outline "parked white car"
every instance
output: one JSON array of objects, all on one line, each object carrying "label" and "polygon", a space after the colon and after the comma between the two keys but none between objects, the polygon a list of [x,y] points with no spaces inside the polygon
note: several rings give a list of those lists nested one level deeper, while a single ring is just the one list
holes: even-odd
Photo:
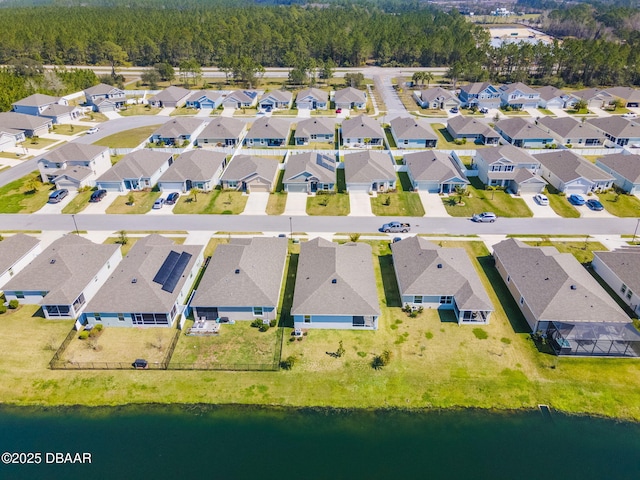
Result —
[{"label": "parked white car", "polygon": [[99,132],[99,128],[95,127],[90,127],[92,128],[88,129],[86,133],[89,134],[94,134],[98,132]]},{"label": "parked white car", "polygon": [[622,118],[633,119],[637,118],[637,114],[633,113],[626,113],[621,116],[624,117]]},{"label": "parked white car", "polygon": [[534,196],[534,199],[539,205],[543,206],[547,206],[549,205],[549,201],[547,196],[543,194],[539,193]]}]

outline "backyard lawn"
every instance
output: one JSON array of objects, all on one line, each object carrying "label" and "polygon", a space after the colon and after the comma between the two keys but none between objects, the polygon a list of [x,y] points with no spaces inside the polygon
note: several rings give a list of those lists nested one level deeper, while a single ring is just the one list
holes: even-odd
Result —
[{"label": "backyard lawn", "polygon": [[78,213],[82,211],[88,206],[89,200],[93,192],[93,189],[78,193],[62,210],[61,213],[66,214],[74,214]]},{"label": "backyard lawn", "polygon": [[602,244],[596,241],[589,241],[588,237],[585,237],[585,242],[562,242],[546,240],[538,241],[525,241],[524,243],[535,246],[552,246],[562,253],[571,253],[581,264],[589,264],[593,259],[593,251],[605,251],[609,250]]},{"label": "backyard lawn", "polygon": [[[143,214],[149,212],[152,208],[155,201],[162,193],[158,191],[134,191],[136,192],[127,193],[123,195],[119,195],[106,210],[106,214]],[[133,195],[134,202],[132,206],[129,203],[129,195]]]},{"label": "backyard lawn", "polygon": [[173,210],[173,213],[178,214],[238,214],[244,211],[248,196],[236,191],[220,190],[214,190],[210,192],[199,192],[195,198],[191,195],[182,195]]},{"label": "backyard lawn", "polygon": [[619,217],[640,217],[640,199],[634,195],[622,194],[618,194],[613,191],[598,194],[598,197],[606,210],[610,213]]},{"label": "backyard lawn", "polygon": [[287,192],[281,192],[279,193],[274,193],[270,194],[266,209],[266,213],[269,215],[280,215],[284,213],[286,207],[287,197]]},{"label": "backyard lawn", "polygon": [[348,215],[350,211],[349,194],[336,193],[338,194],[326,195],[321,195],[309,196],[307,200],[306,211],[308,215],[327,216],[341,216]]},{"label": "backyard lawn", "polygon": [[[451,195],[447,198],[442,199],[446,209],[449,215],[457,217],[471,217],[473,214],[488,211],[495,213],[498,217],[533,217],[532,213],[522,198],[516,198],[503,191],[492,191],[482,190],[483,186],[477,177],[471,177],[472,184],[467,187],[467,191],[471,196],[465,196]],[[465,205],[457,205],[460,198]]]},{"label": "backyard lawn", "polygon": [[134,148],[147,140],[155,130],[156,130],[162,125],[152,125],[150,126],[141,127],[125,131],[105,137],[95,142],[94,145],[106,146],[112,148]]},{"label": "backyard lawn", "polygon": [[0,188],[0,213],[21,213],[26,214],[35,212],[44,206],[47,202],[50,194],[56,188],[53,185],[41,183],[39,172],[32,172],[24,177],[8,184]]},{"label": "backyard lawn", "polygon": [[438,138],[437,148],[444,150],[467,149],[471,149],[484,148],[484,145],[475,144],[472,140],[460,145],[456,144],[454,140],[444,124],[440,123],[436,123],[431,125],[436,134]]}]

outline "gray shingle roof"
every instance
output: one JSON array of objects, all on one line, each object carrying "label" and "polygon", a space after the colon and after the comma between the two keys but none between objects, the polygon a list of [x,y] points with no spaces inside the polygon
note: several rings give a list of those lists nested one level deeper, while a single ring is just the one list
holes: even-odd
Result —
[{"label": "gray shingle roof", "polygon": [[447,153],[429,150],[406,154],[404,156],[404,161],[410,173],[412,178],[418,181],[435,181],[441,183],[456,177],[462,179],[465,183],[469,183],[466,177],[454,160]]},{"label": "gray shingle roof", "polygon": [[380,310],[372,261],[372,248],[366,243],[349,243],[341,245],[319,238],[301,243],[293,303],[291,313],[295,315],[380,315]]},{"label": "gray shingle roof", "polygon": [[557,97],[563,97],[567,93],[555,87],[549,85],[533,89],[538,92],[541,98],[547,101],[551,100]]},{"label": "gray shingle roof", "polygon": [[617,87],[607,88],[606,90],[609,94],[614,96],[625,100],[628,102],[640,102],[640,90],[635,88],[619,86]]},{"label": "gray shingle roof", "polygon": [[630,319],[607,293],[578,261],[570,253],[560,253],[553,247],[532,247],[514,239],[508,239],[494,245],[494,251],[514,284],[524,297],[527,304],[537,320],[567,322],[604,322],[629,323]]},{"label": "gray shingle roof", "polygon": [[616,138],[640,138],[640,124],[634,121],[628,120],[619,116],[610,116],[608,117],[600,117],[587,120],[588,123],[611,135]]},{"label": "gray shingle roof", "polygon": [[476,155],[482,157],[488,165],[490,165],[496,162],[511,163],[515,165],[526,165],[537,164],[538,160],[524,150],[509,144],[479,149],[476,151]]},{"label": "gray shingle roof", "polygon": [[275,159],[245,155],[236,155],[229,163],[221,177],[222,180],[229,181],[242,181],[254,176],[260,177],[270,182],[272,182],[278,169],[279,162]]},{"label": "gray shingle roof", "polygon": [[575,139],[594,139],[598,138],[604,140],[604,135],[598,132],[592,125],[587,122],[583,123],[571,117],[559,117],[555,118],[551,117],[542,117],[537,121],[539,128],[547,129],[551,132],[555,133],[562,138]]},{"label": "gray shingle roof", "polygon": [[89,177],[93,174],[93,170],[88,167],[76,165],[56,170],[52,175],[55,175],[54,182],[57,182],[59,178],[58,177],[64,176],[71,179],[75,180],[79,182]]},{"label": "gray shingle roof", "polygon": [[226,117],[215,117],[203,130],[198,136],[198,140],[203,139],[234,139],[239,137],[244,130],[246,125],[243,121],[234,118]]},{"label": "gray shingle roof", "polygon": [[108,151],[108,147],[86,144],[77,143],[67,143],[57,148],[42,155],[39,159],[54,163],[64,163],[68,161],[77,161],[88,162],[104,153],[102,152]]},{"label": "gray shingle roof", "polygon": [[552,152],[533,155],[541,164],[564,182],[568,182],[581,177],[585,178],[590,181],[614,181],[613,177],[582,157],[568,150],[557,150]]},{"label": "gray shingle roof", "polygon": [[462,86],[461,85],[460,90],[468,93],[469,94],[477,94],[481,92],[487,88],[493,85],[489,82],[477,82]]},{"label": "gray shingle roof", "polygon": [[171,153],[143,149],[129,153],[96,180],[98,182],[120,181],[124,179],[137,178],[149,178],[166,162],[172,157]]},{"label": "gray shingle roof", "polygon": [[395,135],[399,139],[406,139],[417,140],[422,139],[437,140],[438,137],[430,126],[430,125],[423,122],[412,117],[397,117],[392,119],[390,123],[391,128]]},{"label": "gray shingle roof", "polygon": [[257,91],[245,90],[236,90],[229,94],[228,95],[225,100],[230,99],[234,99],[238,102],[245,103],[252,103],[257,95]]},{"label": "gray shingle roof", "polygon": [[433,87],[435,88],[430,88],[420,91],[420,97],[423,102],[426,101],[441,100],[441,101],[453,98],[457,99],[454,93],[441,87]]},{"label": "gray shingle roof", "polygon": [[287,120],[271,117],[263,117],[255,121],[251,127],[246,137],[249,139],[285,139],[289,136],[290,124]]},{"label": "gray shingle roof", "polygon": [[61,97],[56,97],[48,95],[42,94],[37,93],[17,101],[11,105],[26,106],[40,106],[55,103],[59,101]]},{"label": "gray shingle roof", "polygon": [[442,248],[421,237],[413,236],[392,244],[393,260],[401,295],[446,296],[454,296],[457,307],[462,310],[474,310],[493,311],[493,306],[464,248]]},{"label": "gray shingle roof", "polygon": [[158,182],[183,182],[187,180],[198,181],[210,181],[226,159],[226,154],[221,152],[215,152],[207,150],[190,150],[180,155],[160,178]]},{"label": "gray shingle roof", "polygon": [[302,154],[291,155],[287,161],[284,179],[284,183],[305,183],[306,177],[294,178],[306,172],[315,177],[322,183],[336,183],[336,160],[334,155],[330,155],[319,152],[307,152]]},{"label": "gray shingle roof", "polygon": [[[85,312],[112,313],[158,313],[169,312],[177,299],[179,293],[188,279],[188,275],[205,247],[201,245],[177,245],[170,239],[154,234],[138,240],[128,253],[126,257],[112,270],[112,274],[87,306]],[[153,282],[154,277],[171,251],[178,253],[186,252],[192,256],[177,284],[172,292],[163,291],[161,284]],[[131,282],[135,277],[136,283]]]},{"label": "gray shingle roof", "polygon": [[248,240],[234,240],[229,244],[218,245],[201,280],[191,305],[195,307],[233,307],[252,306],[277,307],[287,254],[287,238],[255,237]]},{"label": "gray shingle roof", "polygon": [[310,118],[298,122],[295,132],[295,137],[298,138],[302,137],[306,138],[313,134],[327,135],[331,134],[335,135],[335,121],[329,118]]},{"label": "gray shingle roof", "polygon": [[365,115],[362,115],[357,117],[344,120],[342,124],[342,134],[343,138],[383,138],[384,134],[381,125],[375,120]]},{"label": "gray shingle roof", "polygon": [[299,91],[296,97],[296,102],[304,99],[305,97],[310,96],[314,98],[318,101],[328,103],[328,92],[315,88],[309,88],[305,89]]},{"label": "gray shingle roof", "polygon": [[186,135],[191,135],[203,124],[202,120],[198,118],[191,118],[188,117],[184,118],[176,118],[165,123],[156,130],[152,135],[153,136],[159,135],[160,137],[167,138],[175,138]]},{"label": "gray shingle roof", "polygon": [[0,125],[21,130],[33,130],[49,124],[52,122],[49,118],[14,112],[0,112]]},{"label": "gray shingle roof", "polygon": [[334,95],[334,103],[363,103],[366,101],[366,97],[365,92],[359,90],[352,87],[347,87],[336,91]]},{"label": "gray shingle roof", "polygon": [[537,126],[522,118],[515,117],[498,121],[495,125],[496,129],[500,129],[507,135],[513,139],[550,139],[552,136]]},{"label": "gray shingle roof", "polygon": [[188,101],[194,101],[199,100],[205,98],[215,101],[222,96],[223,93],[209,90],[200,90],[193,93],[189,96]]},{"label": "gray shingle roof", "polygon": [[395,169],[391,161],[390,157],[387,153],[372,151],[361,151],[363,152],[352,153],[345,155],[343,160],[344,164],[346,183],[366,183],[384,180],[395,181],[396,177]]},{"label": "gray shingle roof", "polygon": [[488,138],[494,138],[499,137],[499,134],[485,124],[471,117],[467,117],[462,115],[458,115],[448,119],[447,124],[457,135],[463,135],[467,136],[476,135],[482,135]]},{"label": "gray shingle roof", "polygon": [[0,276],[40,243],[39,239],[20,233],[15,235],[9,236],[0,242]]},{"label": "gray shingle roof", "polygon": [[191,95],[191,91],[177,86],[171,86],[153,96],[148,100],[151,102],[176,102],[182,99]]},{"label": "gray shingle roof", "polygon": [[62,237],[54,242],[31,262],[27,267],[13,277],[4,287],[5,291],[44,291],[48,293],[41,303],[52,305],[65,305],[72,304],[116,251],[120,248],[119,245],[107,245],[97,244],[77,235],[70,234]]},{"label": "gray shingle roof", "polygon": [[510,84],[501,86],[499,90],[504,93],[510,94],[516,91],[519,91],[524,94],[534,94],[539,93],[527,85],[521,82],[517,82]]},{"label": "gray shingle roof", "polygon": [[262,101],[270,97],[274,99],[279,102],[291,102],[292,98],[292,94],[290,91],[282,90],[274,90],[270,92],[263,94],[259,101]]},{"label": "gray shingle roof", "polygon": [[110,93],[114,91],[118,92],[123,93],[123,91],[113,86],[102,83],[91,87],[84,90],[85,96],[100,95],[105,95]]},{"label": "gray shingle roof", "polygon": [[42,116],[57,116],[61,115],[68,114],[76,110],[76,107],[66,105],[56,104],[51,104],[42,111]]},{"label": "gray shingle roof", "polygon": [[602,164],[634,184],[640,184],[640,155],[626,155],[621,153],[617,154],[606,155],[597,159],[597,162]]},{"label": "gray shingle roof", "polygon": [[594,256],[599,258],[602,262],[605,265],[633,292],[640,293],[640,250],[634,249],[619,249],[608,252],[602,251],[594,251]]},{"label": "gray shingle roof", "polygon": [[588,88],[590,89],[585,89],[577,91],[572,92],[570,96],[588,101],[594,98],[599,97],[606,101],[609,100],[613,100],[613,98],[606,90],[595,88]]}]

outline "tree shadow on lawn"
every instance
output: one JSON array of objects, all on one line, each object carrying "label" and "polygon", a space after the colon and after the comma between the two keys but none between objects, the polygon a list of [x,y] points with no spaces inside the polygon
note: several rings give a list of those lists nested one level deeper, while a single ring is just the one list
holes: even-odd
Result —
[{"label": "tree shadow on lawn", "polygon": [[402,307],[402,302],[396,279],[393,263],[392,255],[380,255],[378,258],[385,297],[385,302],[388,307]]},{"label": "tree shadow on lawn", "polygon": [[438,315],[441,323],[458,323],[456,316],[453,310],[445,309],[438,309]]},{"label": "tree shadow on lawn", "polygon": [[479,263],[495,292],[515,333],[530,333],[531,329],[521,312],[495,267],[495,261],[490,255],[484,256],[476,257]]},{"label": "tree shadow on lawn", "polygon": [[293,297],[299,254],[291,254],[289,260],[288,268],[286,278],[279,322],[279,327],[288,327],[293,328],[294,324],[291,314],[291,309],[293,301]]}]

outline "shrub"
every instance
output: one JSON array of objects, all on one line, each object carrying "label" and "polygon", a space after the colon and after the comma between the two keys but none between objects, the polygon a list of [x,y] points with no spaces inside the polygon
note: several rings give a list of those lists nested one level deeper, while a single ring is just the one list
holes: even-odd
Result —
[{"label": "shrub", "polygon": [[289,356],[280,362],[280,367],[285,370],[291,370],[295,364],[297,360],[298,359],[294,356],[293,355]]},{"label": "shrub", "polygon": [[262,326],[263,324],[262,319],[258,319],[260,318],[253,320],[250,325],[251,327],[258,328]]},{"label": "shrub", "polygon": [[0,314],[4,314],[7,310],[7,308],[4,304],[0,303]]},{"label": "shrub", "polygon": [[95,330],[99,332],[103,330],[104,326],[101,324],[96,324],[94,327]]},{"label": "shrub", "polygon": [[269,330],[269,324],[261,324],[258,328],[260,332],[265,332]]},{"label": "shrub", "polygon": [[271,321],[270,319],[269,326],[272,327],[276,327],[277,325],[277,321],[276,319],[272,319]]},{"label": "shrub", "polygon": [[8,306],[9,306],[10,309],[17,309],[19,305],[19,301],[16,299],[14,299],[10,301]]},{"label": "shrub", "polygon": [[352,233],[354,234],[350,234],[349,238],[351,242],[358,242],[359,238],[360,238],[360,234],[358,233]]},{"label": "shrub", "polygon": [[88,338],[90,334],[90,331],[86,330],[83,330],[79,335],[79,339],[84,340]]}]

